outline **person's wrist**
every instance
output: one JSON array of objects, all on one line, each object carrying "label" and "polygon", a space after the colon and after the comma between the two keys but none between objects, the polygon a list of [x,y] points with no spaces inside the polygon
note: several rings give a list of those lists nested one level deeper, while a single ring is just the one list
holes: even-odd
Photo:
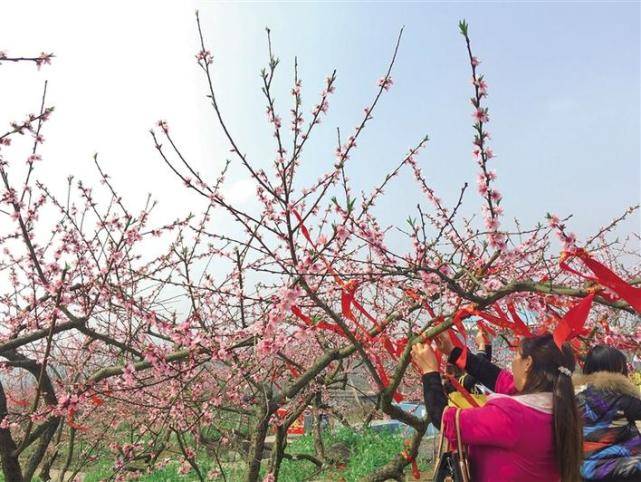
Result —
[{"label": "person's wrist", "polygon": [[425,367],[420,371],[422,371],[422,375],[424,375],[432,373],[438,373],[438,367]]}]

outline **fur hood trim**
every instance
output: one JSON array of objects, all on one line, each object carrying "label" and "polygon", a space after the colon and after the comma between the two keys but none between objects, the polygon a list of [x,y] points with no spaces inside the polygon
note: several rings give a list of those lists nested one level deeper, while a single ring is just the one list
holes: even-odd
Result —
[{"label": "fur hood trim", "polygon": [[637,398],[641,398],[641,394],[640,389],[631,382],[628,377],[622,374],[604,371],[600,371],[588,375],[580,374],[575,374],[572,379],[577,391],[582,391],[588,384],[597,389],[616,392],[631,396]]}]

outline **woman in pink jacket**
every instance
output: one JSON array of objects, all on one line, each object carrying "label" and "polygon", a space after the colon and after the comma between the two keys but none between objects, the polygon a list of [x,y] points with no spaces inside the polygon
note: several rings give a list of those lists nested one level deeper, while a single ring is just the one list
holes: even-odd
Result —
[{"label": "woman in pink jacket", "polygon": [[[547,334],[523,339],[512,363],[512,373],[501,369],[484,358],[468,353],[465,366],[466,371],[484,385],[494,392],[483,407],[466,409],[460,413],[461,441],[468,446],[473,482],[579,482],[582,447],[581,420],[577,410],[571,376],[575,363],[572,351],[567,343],[560,351],[553,340],[552,335]],[[442,388],[438,359],[429,344],[416,344],[412,350],[413,359],[422,371],[425,402],[432,423],[443,430],[446,437],[451,441],[455,440],[455,409],[446,407],[447,400]],[[462,352],[460,348],[454,348],[447,337],[439,337],[437,343],[440,350],[449,356],[449,363],[456,363]]]}]

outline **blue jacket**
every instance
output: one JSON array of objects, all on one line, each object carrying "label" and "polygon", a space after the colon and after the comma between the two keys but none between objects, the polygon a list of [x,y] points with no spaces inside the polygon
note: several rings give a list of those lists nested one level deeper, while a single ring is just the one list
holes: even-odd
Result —
[{"label": "blue jacket", "polygon": [[589,375],[580,375],[575,377],[574,382],[577,392],[577,404],[583,417],[584,453],[584,461],[582,467],[582,474],[585,480],[597,481],[606,478],[613,480],[635,478],[641,477],[641,435],[635,423],[636,420],[641,420],[641,402],[639,388],[633,385],[625,375],[609,372],[596,372]]}]

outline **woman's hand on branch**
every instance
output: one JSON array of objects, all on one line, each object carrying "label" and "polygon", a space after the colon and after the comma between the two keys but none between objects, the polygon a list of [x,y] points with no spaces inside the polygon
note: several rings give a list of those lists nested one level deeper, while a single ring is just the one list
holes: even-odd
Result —
[{"label": "woman's hand on branch", "polygon": [[438,372],[440,363],[439,362],[434,351],[430,345],[426,343],[417,343],[412,348],[411,356],[414,362],[420,370],[422,375],[433,372]]},{"label": "woman's hand on branch", "polygon": [[436,345],[439,351],[440,351],[448,357],[453,350],[454,346],[449,336],[445,331],[434,338]]},{"label": "woman's hand on branch", "polygon": [[485,349],[485,345],[489,345],[490,340],[489,336],[480,326],[475,337],[476,346],[479,351],[484,351]]}]

